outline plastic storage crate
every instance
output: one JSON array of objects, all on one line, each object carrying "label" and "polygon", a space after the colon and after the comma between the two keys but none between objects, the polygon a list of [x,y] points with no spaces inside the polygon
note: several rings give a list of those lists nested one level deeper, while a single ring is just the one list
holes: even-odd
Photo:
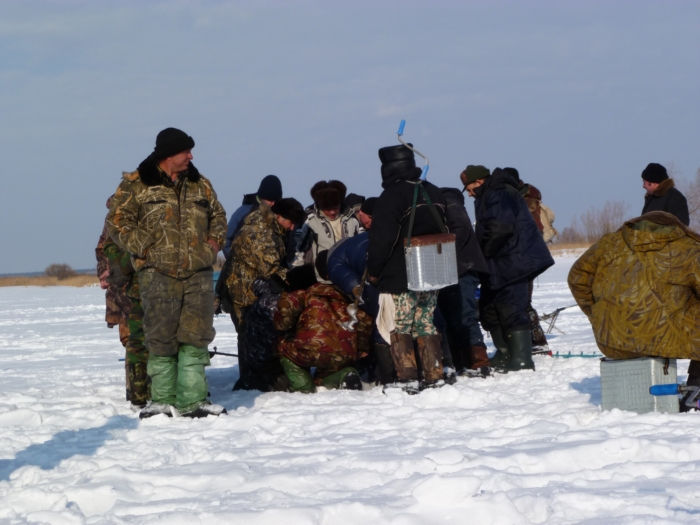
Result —
[{"label": "plastic storage crate", "polygon": [[414,291],[427,291],[436,290],[458,283],[458,277],[456,247],[456,235],[449,234],[436,234],[411,237],[411,247],[406,247],[406,240],[404,240],[404,248],[407,271],[408,289]]},{"label": "plastic storage crate", "polygon": [[613,360],[606,358],[601,360],[600,367],[602,394],[602,410],[609,410],[614,408],[640,413],[655,412],[679,413],[679,402],[677,396],[653,396],[649,394],[649,387],[653,385],[677,383],[677,372],[676,359],[669,359],[668,374],[664,375],[665,358],[653,358],[652,357],[623,360]]}]

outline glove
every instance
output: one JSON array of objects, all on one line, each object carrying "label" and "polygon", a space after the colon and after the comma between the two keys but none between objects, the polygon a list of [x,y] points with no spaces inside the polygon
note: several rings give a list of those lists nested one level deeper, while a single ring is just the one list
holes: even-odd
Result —
[{"label": "glove", "polygon": [[110,268],[109,275],[105,280],[110,284],[119,287],[123,287],[131,281],[130,277],[129,277],[124,274],[120,265],[115,265]]}]

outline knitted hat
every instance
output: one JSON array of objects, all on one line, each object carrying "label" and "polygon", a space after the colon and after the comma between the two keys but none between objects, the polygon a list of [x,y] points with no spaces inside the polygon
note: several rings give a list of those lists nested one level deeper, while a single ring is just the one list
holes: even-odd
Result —
[{"label": "knitted hat", "polygon": [[334,209],[340,207],[346,195],[347,188],[342,182],[335,180],[329,181],[319,181],[313,186],[310,193],[318,210],[325,210]]},{"label": "knitted hat", "polygon": [[157,135],[155,148],[153,154],[156,160],[159,161],[173,156],[184,151],[194,148],[195,144],[194,139],[181,130],[174,128],[166,128]]},{"label": "knitted hat", "polygon": [[484,179],[490,175],[490,171],[485,167],[481,165],[468,165],[466,169],[462,173],[462,180],[465,186],[466,186],[480,179]]},{"label": "knitted hat", "polygon": [[374,208],[378,199],[377,197],[370,197],[363,202],[361,207],[360,210],[365,214],[371,217]]},{"label": "knitted hat", "polygon": [[256,195],[261,199],[269,201],[276,201],[282,199],[283,195],[282,187],[280,179],[274,175],[268,175],[263,178]]},{"label": "knitted hat", "polygon": [[327,259],[328,257],[328,250],[324,250],[317,253],[315,264],[316,269],[319,275],[323,279],[327,279],[328,275]]},{"label": "knitted hat", "polygon": [[296,226],[304,223],[306,219],[306,213],[300,202],[293,198],[278,199],[271,208],[272,212],[284,218],[292,221]]},{"label": "knitted hat", "polygon": [[513,177],[513,178],[516,182],[520,182],[521,179],[520,179],[518,170],[514,168],[510,167],[503,168],[503,172],[504,171]]},{"label": "knitted hat", "polygon": [[349,207],[353,208],[360,205],[365,201],[365,197],[354,193],[349,193],[344,200]]},{"label": "knitted hat", "polygon": [[643,171],[641,175],[642,179],[648,182],[653,183],[660,183],[669,178],[665,167],[657,163],[650,163]]}]

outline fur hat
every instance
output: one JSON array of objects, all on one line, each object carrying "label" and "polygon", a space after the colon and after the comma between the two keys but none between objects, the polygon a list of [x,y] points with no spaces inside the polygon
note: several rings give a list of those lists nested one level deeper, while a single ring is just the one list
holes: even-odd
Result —
[{"label": "fur hat", "polygon": [[[398,145],[394,146],[384,147],[378,150],[379,159],[382,163],[381,172],[383,181],[389,179],[398,174],[417,169],[413,151],[404,145]],[[412,144],[408,144],[412,147]]]},{"label": "fur hat", "polygon": [[275,203],[271,208],[272,212],[283,217],[284,218],[292,221],[296,226],[304,223],[307,217],[303,207],[300,202],[293,198],[285,198],[277,201]]},{"label": "fur hat", "polygon": [[642,179],[648,182],[653,183],[660,183],[669,178],[665,167],[657,163],[650,163],[643,171],[641,175]]},{"label": "fur hat", "polygon": [[194,139],[181,130],[174,128],[167,128],[158,133],[156,140],[156,145],[153,154],[157,162],[173,156],[184,151],[194,148],[195,144]]},{"label": "fur hat", "polygon": [[313,185],[310,194],[318,210],[325,210],[334,209],[341,206],[345,198],[347,189],[342,182],[335,180],[329,181],[320,181]]}]

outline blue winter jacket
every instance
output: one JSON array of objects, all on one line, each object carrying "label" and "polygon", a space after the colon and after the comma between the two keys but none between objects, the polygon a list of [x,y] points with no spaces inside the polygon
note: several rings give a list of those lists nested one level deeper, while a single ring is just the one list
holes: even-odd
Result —
[{"label": "blue winter jacket", "polygon": [[353,237],[347,238],[334,249],[327,262],[329,278],[336,287],[340,288],[347,296],[352,296],[353,288],[361,283],[362,276],[365,270],[367,261],[367,250],[369,242],[368,232],[363,232]]},{"label": "blue winter jacket", "polygon": [[477,239],[487,262],[491,287],[495,290],[516,282],[533,279],[555,263],[524,199],[520,194],[512,177],[500,168],[496,168],[483,184],[476,189],[475,210]]}]

